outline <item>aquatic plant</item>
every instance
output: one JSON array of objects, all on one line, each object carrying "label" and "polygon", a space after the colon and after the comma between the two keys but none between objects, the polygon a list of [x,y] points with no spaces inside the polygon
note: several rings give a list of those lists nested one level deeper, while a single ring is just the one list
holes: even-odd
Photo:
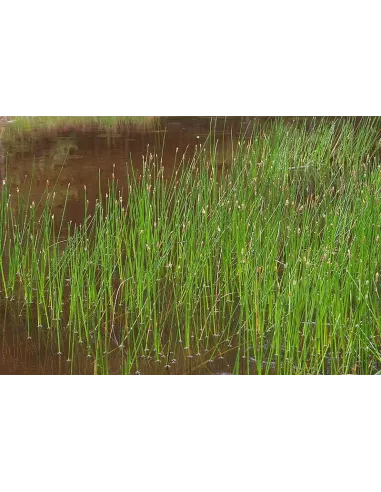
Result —
[{"label": "aquatic plant", "polygon": [[128,165],[124,184],[111,179],[106,190],[100,187],[97,203],[89,204],[85,197],[82,223],[74,224],[53,216],[54,190],[48,186],[39,204],[30,203],[27,194],[11,190],[4,179],[0,199],[0,238],[1,242],[0,279],[2,302],[15,305],[24,320],[28,337],[44,337],[76,373],[81,360],[91,364],[94,373],[175,372],[181,363],[181,372],[211,372],[217,360],[225,360],[230,373],[283,374],[373,374],[381,369],[380,336],[381,209],[380,118],[365,118],[358,121],[354,119],[316,120],[289,125],[280,120],[257,126],[228,150],[212,133],[205,143],[177,158],[172,176],[166,180],[159,154],[146,154],[141,172]]}]

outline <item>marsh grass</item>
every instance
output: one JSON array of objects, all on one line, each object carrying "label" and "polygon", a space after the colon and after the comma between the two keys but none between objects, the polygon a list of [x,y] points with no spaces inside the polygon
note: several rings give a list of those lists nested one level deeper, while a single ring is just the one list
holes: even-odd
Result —
[{"label": "marsh grass", "polygon": [[12,122],[2,129],[2,138],[7,144],[15,140],[25,138],[47,136],[65,131],[74,130],[84,132],[94,129],[107,132],[116,132],[124,130],[127,128],[138,129],[152,128],[159,120],[154,117],[124,116],[17,116],[12,118]]},{"label": "marsh grass", "polygon": [[251,135],[243,135],[220,162],[220,143],[212,132],[206,143],[178,157],[171,179],[165,179],[159,155],[146,154],[141,172],[129,166],[123,184],[111,178],[106,189],[99,188],[99,197],[92,211],[85,197],[82,224],[56,222],[53,216],[54,192],[47,188],[39,206],[20,196],[15,197],[4,180],[0,202],[0,236],[2,248],[0,267],[1,295],[4,303],[16,305],[18,314],[24,316],[29,338],[43,332],[75,373],[78,360],[86,359],[94,373],[174,372],[176,366],[185,372],[213,372],[213,364],[224,360],[232,373],[279,374],[373,374],[381,369],[380,245],[381,212],[380,119],[363,118],[359,123],[353,119],[321,120],[289,126],[280,120],[254,127]]}]

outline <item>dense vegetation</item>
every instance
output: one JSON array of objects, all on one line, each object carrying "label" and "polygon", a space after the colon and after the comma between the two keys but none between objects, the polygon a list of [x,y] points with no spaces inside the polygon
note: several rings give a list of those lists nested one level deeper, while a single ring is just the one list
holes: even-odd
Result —
[{"label": "dense vegetation", "polygon": [[85,201],[82,224],[67,224],[63,216],[58,225],[53,216],[54,190],[48,188],[39,205],[29,202],[26,195],[10,189],[4,179],[0,204],[0,239],[2,247],[0,278],[2,303],[16,303],[25,318],[29,336],[42,329],[70,362],[79,353],[92,359],[95,373],[138,372],[147,356],[164,370],[174,361],[192,357],[199,372],[211,360],[229,355],[233,358],[232,372],[293,374],[346,373],[374,374],[381,369],[380,237],[381,215],[380,119],[363,119],[359,121],[344,119],[301,122],[290,126],[279,120],[255,127],[251,135],[245,135],[229,149],[213,135],[190,155],[176,156],[176,168],[170,181],[165,179],[159,155],[146,155],[142,173],[128,169],[125,184],[111,179],[107,190],[99,189],[99,199],[93,207]]}]

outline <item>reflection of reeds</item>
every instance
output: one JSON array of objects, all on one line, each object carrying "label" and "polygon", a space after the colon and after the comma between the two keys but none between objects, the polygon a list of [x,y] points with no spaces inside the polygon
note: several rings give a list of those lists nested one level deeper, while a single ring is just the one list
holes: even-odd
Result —
[{"label": "reflection of reeds", "polygon": [[307,128],[302,124],[292,127],[276,121],[254,129],[249,139],[236,145],[229,156],[230,167],[216,160],[218,144],[212,135],[207,143],[208,153],[199,147],[191,158],[183,157],[184,166],[166,183],[158,156],[146,155],[142,175],[130,172],[124,185],[111,178],[107,189],[100,189],[95,211],[90,215],[85,197],[82,225],[65,224],[63,219],[56,230],[52,211],[55,196],[47,191],[41,200],[42,208],[18,195],[18,214],[9,204],[9,189],[5,179],[0,198],[0,239],[3,250],[0,265],[1,297],[13,301],[25,315],[30,337],[40,330],[49,334],[58,352],[62,353],[75,370],[74,362],[78,356],[90,360],[96,373],[164,372],[169,371],[210,372],[219,360],[229,360],[230,372],[291,374],[352,373],[372,374],[378,371],[381,363],[380,338],[381,311],[379,277],[381,258],[379,247],[381,204],[381,164],[379,152],[380,119],[364,119],[358,124],[353,120],[320,121]]},{"label": "reflection of reeds", "polygon": [[3,138],[8,140],[32,134],[37,136],[71,130],[82,131],[87,131],[94,129],[116,132],[122,129],[129,128],[143,129],[152,127],[156,121],[156,117],[122,116],[38,116],[34,117],[30,116],[17,116],[12,118],[12,123],[8,124],[4,131]]}]

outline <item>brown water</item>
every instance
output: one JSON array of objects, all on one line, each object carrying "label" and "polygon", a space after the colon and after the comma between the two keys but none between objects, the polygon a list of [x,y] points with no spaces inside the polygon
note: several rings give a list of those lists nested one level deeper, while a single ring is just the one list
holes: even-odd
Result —
[{"label": "brown water", "polygon": [[[106,186],[113,173],[121,184],[125,179],[126,171],[132,167],[139,170],[142,164],[142,157],[154,153],[160,155],[167,176],[173,172],[176,154],[181,155],[185,152],[191,156],[197,147],[204,144],[212,128],[225,150],[220,158],[225,160],[230,148],[239,135],[250,133],[255,118],[224,118],[181,117],[177,118],[162,118],[154,128],[137,131],[129,129],[120,134],[112,134],[99,131],[86,132],[70,131],[19,140],[16,144],[0,144],[1,179],[5,178],[13,190],[19,189],[21,194],[37,204],[47,187],[56,193],[53,211],[58,222],[62,214],[67,194],[69,198],[65,212],[65,221],[82,222],[84,214],[84,185],[89,203],[94,203],[99,193],[99,185]],[[14,303],[7,303],[0,306],[0,374],[94,374],[94,365],[85,352],[77,351],[75,362],[66,360],[64,347],[62,354],[58,354],[53,334],[34,327],[28,337],[26,317]],[[180,345],[176,353],[171,353],[171,360],[163,360],[163,354],[148,355],[139,361],[139,372],[144,374],[231,374],[236,355],[232,342],[228,340],[225,348],[215,352],[206,350],[201,354],[191,356]],[[109,372],[120,373],[120,362],[116,356],[109,358]],[[30,325],[37,326],[36,320],[29,320]],[[244,366],[249,362],[242,359]]]}]

